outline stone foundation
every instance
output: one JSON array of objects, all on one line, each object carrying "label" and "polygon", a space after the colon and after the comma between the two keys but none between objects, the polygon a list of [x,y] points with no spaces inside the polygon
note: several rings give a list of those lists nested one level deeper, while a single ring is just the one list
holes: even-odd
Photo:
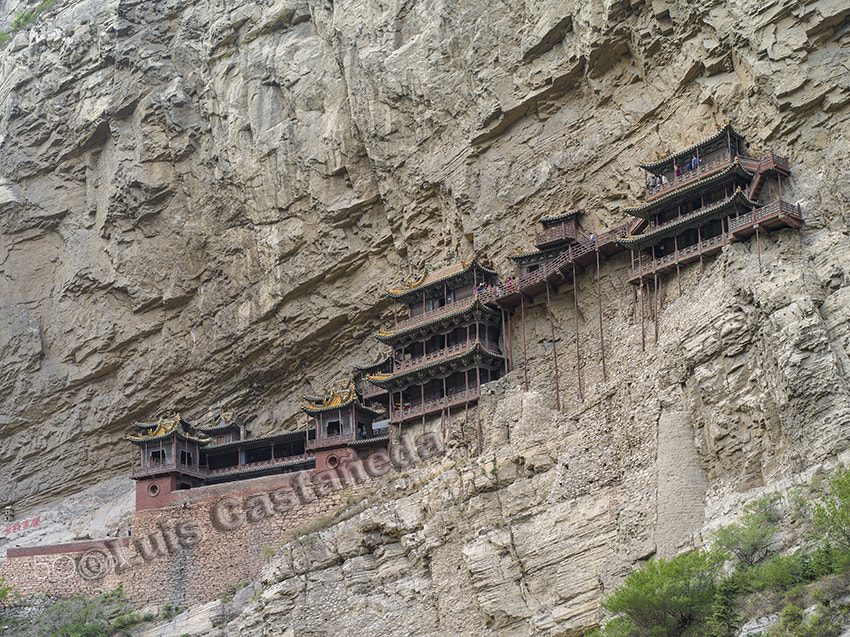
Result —
[{"label": "stone foundation", "polygon": [[335,472],[286,474],[175,492],[168,507],[135,511],[129,537],[38,547],[10,549],[0,569],[0,574],[22,594],[47,593],[62,597],[77,594],[89,595],[122,586],[130,602],[139,604],[167,602],[185,604],[207,601],[221,597],[243,582],[254,578],[274,550],[306,530],[316,530],[368,490],[391,465],[368,460],[362,463],[353,463]]}]

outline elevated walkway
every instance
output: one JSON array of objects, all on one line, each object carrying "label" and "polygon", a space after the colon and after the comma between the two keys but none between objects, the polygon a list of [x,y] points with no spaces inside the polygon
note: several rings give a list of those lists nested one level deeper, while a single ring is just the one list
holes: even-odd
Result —
[{"label": "elevated walkway", "polygon": [[701,240],[696,244],[682,248],[670,254],[648,260],[628,269],[628,281],[636,284],[657,274],[673,270],[679,265],[684,265],[719,252],[723,246],[734,241],[743,241],[759,231],[769,231],[786,227],[798,229],[803,225],[802,213],[799,205],[795,205],[780,199],[765,206],[729,219],[729,231],[716,236]]},{"label": "elevated walkway", "polygon": [[548,284],[556,288],[567,282],[572,282],[572,268],[582,269],[596,262],[597,252],[607,258],[624,250],[623,246],[617,243],[616,239],[627,235],[630,224],[624,224],[595,237],[571,245],[561,253],[551,259],[546,261],[536,270],[506,283],[477,292],[482,303],[500,308],[520,306],[523,297],[532,298],[544,292]]}]

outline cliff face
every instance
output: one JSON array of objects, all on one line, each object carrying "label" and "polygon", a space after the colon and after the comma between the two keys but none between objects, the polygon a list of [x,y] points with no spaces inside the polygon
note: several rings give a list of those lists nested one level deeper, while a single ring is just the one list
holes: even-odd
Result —
[{"label": "cliff face", "polygon": [[[479,479],[452,465],[383,515],[404,521],[389,531],[367,519],[350,553],[337,554],[341,572],[314,576],[352,580],[346,568],[408,570],[346,613],[351,626],[368,621],[364,608],[406,605],[425,630],[454,630],[470,617],[481,627],[560,634],[592,622],[594,599],[636,559],[698,541],[703,523],[717,519],[736,493],[793,479],[845,449],[850,418],[850,294],[847,276],[850,143],[850,9],[845,2],[511,2],[504,3],[315,1],[302,2],[87,0],[55,4],[0,54],[0,342],[4,343],[0,371],[0,504],[13,501],[21,512],[130,468],[119,437],[132,420],[173,408],[195,418],[217,404],[243,408],[255,434],[296,424],[298,397],[381,350],[368,336],[392,314],[380,292],[451,254],[489,258],[505,275],[513,274],[507,255],[527,245],[539,217],[581,206],[588,233],[624,222],[619,206],[643,196],[637,162],[693,144],[730,119],[754,146],[791,156],[792,172],[783,197],[801,204],[807,226],[762,237],[759,260],[754,242],[730,245],[716,260],[683,270],[681,295],[675,280],[665,280],[657,346],[649,323],[647,352],[641,352],[640,314],[624,276],[625,256],[601,264],[601,300],[609,380],[602,383],[595,270],[578,278],[578,340],[584,399],[578,400],[572,295],[565,289],[553,298],[564,411],[555,413],[549,325],[540,305],[529,309],[528,346],[531,393],[523,393],[521,371],[503,380],[483,410],[490,464],[478,465]],[[460,624],[445,624],[429,609],[445,605]],[[285,566],[267,580],[293,581]]]}]

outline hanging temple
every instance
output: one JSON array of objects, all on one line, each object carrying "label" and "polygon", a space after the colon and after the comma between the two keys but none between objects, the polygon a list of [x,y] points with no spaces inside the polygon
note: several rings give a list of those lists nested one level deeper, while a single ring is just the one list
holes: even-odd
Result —
[{"label": "hanging temple", "polygon": [[[134,446],[132,476],[137,482],[137,509],[156,508],[168,502],[160,494],[212,484],[300,470],[326,471],[378,451],[388,452],[401,438],[402,428],[439,416],[444,444],[452,415],[468,421],[485,385],[519,365],[528,390],[525,338],[525,304],[545,293],[548,307],[550,291],[575,280],[577,272],[595,264],[598,276],[600,259],[628,250],[631,258],[627,276],[642,304],[648,295],[658,335],[659,277],[675,272],[680,287],[681,268],[720,251],[725,244],[754,237],[761,268],[760,234],[774,229],[802,227],[801,208],[782,199],[782,179],[789,175],[788,159],[772,153],[747,155],[748,143],[729,123],[710,137],[680,152],[640,165],[645,175],[645,202],[622,208],[633,220],[589,237],[579,230],[580,210],[541,219],[543,229],[535,234],[534,249],[510,255],[517,268],[516,276],[500,282],[498,274],[475,260],[444,262],[404,287],[385,292],[397,306],[407,306],[407,315],[374,335],[388,349],[385,355],[371,364],[357,365],[347,378],[335,382],[321,395],[304,396],[300,407],[310,423],[303,429],[249,439],[237,413],[224,411],[208,421],[193,426],[176,413],[135,425],[139,432],[125,436]],[[515,363],[510,315],[518,309],[521,316],[522,360]],[[603,376],[606,372],[601,310],[599,328]],[[555,358],[556,407],[561,406]],[[646,343],[644,319],[641,311],[642,344]],[[478,422],[478,446],[480,452],[482,431]],[[574,308],[578,305],[573,284]]]}]

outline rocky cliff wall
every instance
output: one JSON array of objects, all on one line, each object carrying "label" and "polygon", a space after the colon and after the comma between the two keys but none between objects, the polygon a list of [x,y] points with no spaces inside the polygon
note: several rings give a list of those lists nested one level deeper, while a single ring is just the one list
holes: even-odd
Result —
[{"label": "rocky cliff wall", "polygon": [[[729,118],[754,146],[790,155],[793,173],[783,196],[802,206],[806,227],[762,236],[759,259],[753,242],[732,244],[717,258],[683,270],[681,294],[675,279],[664,281],[657,342],[647,316],[647,352],[641,352],[641,312],[624,277],[624,256],[601,264],[601,300],[609,381],[602,382],[594,270],[578,277],[578,361],[571,289],[553,297],[563,411],[555,413],[549,324],[540,298],[528,311],[529,394],[519,372],[501,380],[482,410],[488,456],[470,483],[451,464],[380,515],[381,522],[349,522],[358,533],[334,564],[267,574],[267,584],[334,579],[320,594],[338,595],[339,578],[378,567],[390,569],[339,617],[355,626],[403,603],[424,631],[487,630],[565,634],[589,625],[597,596],[638,559],[700,542],[700,530],[752,490],[786,484],[846,449],[850,414],[847,299],[850,9],[845,2],[529,2],[500,4],[440,2],[98,2],[57,3],[7,45],[0,59],[0,269],[2,502],[15,502],[21,514],[54,496],[129,470],[117,440],[133,419],[170,408],[195,416],[218,404],[243,408],[256,434],[297,422],[297,396],[381,350],[368,335],[392,314],[379,292],[453,253],[485,257],[510,276],[508,254],[528,245],[539,217],[582,206],[588,233],[623,222],[620,206],[643,195],[637,162],[695,143]],[[287,598],[310,602],[310,586],[286,592]],[[537,536],[554,541],[555,553],[538,554]],[[463,463],[462,453],[451,450],[447,463]]]}]

